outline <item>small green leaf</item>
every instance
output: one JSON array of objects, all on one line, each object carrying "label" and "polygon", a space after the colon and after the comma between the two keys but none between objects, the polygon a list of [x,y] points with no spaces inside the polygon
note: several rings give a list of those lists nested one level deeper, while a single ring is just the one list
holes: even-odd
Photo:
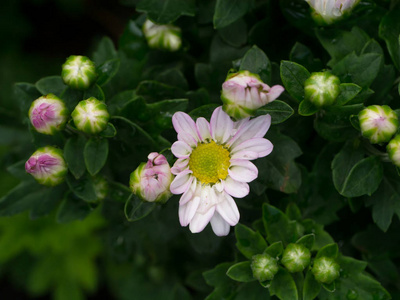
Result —
[{"label": "small green leaf", "polygon": [[327,291],[331,293],[334,293],[336,291],[336,287],[335,282],[331,282],[330,284],[324,283],[322,283],[322,287]]},{"label": "small green leaf", "polygon": [[385,40],[387,48],[393,61],[395,65],[398,70],[400,69],[400,48],[399,43],[400,29],[400,25],[398,21],[400,17],[400,8],[398,7],[389,11],[382,19],[379,26],[379,36]]},{"label": "small green leaf", "polygon": [[338,254],[338,245],[335,243],[331,244],[329,244],[321,248],[318,252],[316,256],[316,258],[324,257],[333,258],[333,259],[337,258]]},{"label": "small green leaf", "polygon": [[245,1],[237,0],[217,0],[213,20],[214,28],[219,29],[227,26],[234,22],[243,16],[252,8],[253,4],[252,0]]},{"label": "small green leaf", "polygon": [[162,83],[179,88],[183,90],[188,90],[188,83],[184,75],[181,71],[175,68],[173,69],[169,69],[156,75],[155,80]]},{"label": "small green leaf", "polygon": [[98,75],[97,82],[97,84],[101,86],[104,85],[112,79],[117,73],[120,65],[120,61],[118,57],[115,59],[109,60],[100,65],[96,70]]},{"label": "small green leaf", "polygon": [[340,85],[340,92],[336,100],[334,105],[335,105],[339,106],[344,105],[353,99],[358,94],[359,94],[362,89],[361,87],[355,84],[351,83],[343,83],[341,84]]},{"label": "small green leaf", "polygon": [[208,105],[201,106],[189,112],[189,115],[194,119],[196,119],[200,117],[203,117],[209,120],[210,120],[212,114],[215,109],[216,108],[220,105],[216,104],[206,104]]},{"label": "small green leaf", "polygon": [[118,49],[123,51],[130,57],[136,58],[139,60],[143,59],[147,53],[148,48],[146,39],[143,34],[142,30],[135,21],[129,20],[126,26],[124,31],[120,37],[118,41],[119,45]]},{"label": "small green leaf", "polygon": [[309,234],[305,235],[296,241],[296,244],[301,244],[303,245],[311,251],[314,245],[315,239],[315,234]]},{"label": "small green leaf", "polygon": [[267,244],[265,240],[259,232],[254,231],[248,227],[239,223],[235,226],[236,245],[239,250],[246,258],[250,259],[254,255],[258,254],[263,253],[266,248],[267,248]]},{"label": "small green leaf", "polygon": [[256,46],[254,46],[248,50],[241,61],[240,70],[247,70],[251,72],[259,75],[263,82],[270,84],[271,78],[271,62],[263,51]]},{"label": "small green leaf", "polygon": [[271,296],[276,295],[279,299],[284,300],[297,300],[299,299],[298,295],[298,291],[294,280],[290,273],[284,268],[280,267],[278,272],[275,276],[272,281],[269,289]]},{"label": "small green leaf", "polygon": [[36,205],[40,204],[43,199],[43,193],[50,188],[43,187],[34,181],[30,180],[22,182],[11,190],[4,196],[0,200],[0,216],[9,216],[14,215],[23,211],[30,209]]},{"label": "small green leaf", "polygon": [[246,262],[241,262],[234,265],[229,268],[226,274],[228,276],[232,279],[236,281],[243,282],[249,282],[257,280],[253,277],[253,274],[250,266],[252,262],[248,261],[244,261]]},{"label": "small green leaf", "polygon": [[84,150],[86,143],[86,139],[82,135],[78,135],[68,139],[64,147],[64,158],[68,166],[68,168],[77,180],[84,174],[86,170],[84,158]]},{"label": "small green leaf", "polygon": [[44,95],[50,94],[50,93],[54,94],[59,97],[61,97],[61,96],[66,89],[67,87],[64,83],[61,77],[62,76],[48,76],[50,77],[45,77],[36,82],[35,86],[36,86],[37,90],[41,92]]},{"label": "small green leaf", "polygon": [[93,54],[93,61],[95,62],[96,66],[99,66],[103,64],[107,61],[117,58],[118,56],[113,42],[109,37],[105,36],[101,40],[98,45],[96,50]]},{"label": "small green leaf", "polygon": [[110,138],[115,137],[117,133],[116,129],[112,123],[108,123],[106,129],[102,131],[99,135],[103,137]]},{"label": "small green leaf", "polygon": [[105,101],[105,96],[103,91],[99,85],[95,84],[92,85],[92,86],[87,89],[84,93],[83,98],[86,99],[93,97],[99,100],[104,101]]},{"label": "small green leaf", "polygon": [[242,19],[238,19],[238,20],[223,28],[218,30],[218,32],[222,40],[229,45],[233,47],[240,47],[246,44],[247,40],[247,26],[246,22]]},{"label": "small green leaf", "polygon": [[194,16],[196,12],[195,0],[140,0],[135,9],[140,12],[145,12],[152,21],[161,24],[173,23],[176,19],[182,15],[190,16]]},{"label": "small green leaf", "polygon": [[78,197],[83,200],[87,202],[94,202],[97,200],[97,196],[95,191],[95,187],[91,177],[87,175],[82,177],[78,180],[77,180],[72,176],[69,173],[66,178],[66,181],[71,191]]},{"label": "small green leaf", "polygon": [[311,300],[316,299],[316,298],[320,292],[321,286],[321,284],[315,280],[314,276],[311,271],[312,270],[308,270],[305,279],[303,287],[303,300]]},{"label": "small green leaf", "polygon": [[291,202],[287,205],[285,213],[291,221],[292,220],[301,221],[302,219],[302,214],[299,208],[294,202]]},{"label": "small green leaf", "polygon": [[264,115],[266,114],[270,114],[271,116],[271,124],[275,125],[283,122],[293,115],[294,111],[287,103],[279,100],[274,100],[274,101],[260,108],[256,111],[256,116]]},{"label": "small green leaf", "polygon": [[30,83],[26,83],[20,82],[22,83],[15,83],[13,89],[14,94],[21,112],[24,117],[28,115],[28,112],[32,102],[41,96],[41,93],[37,90],[36,86]]},{"label": "small green leaf", "polygon": [[314,114],[318,112],[319,110],[320,109],[316,106],[310,101],[305,99],[306,100],[301,101],[298,110],[299,115],[305,116],[309,116]]},{"label": "small green leaf", "polygon": [[147,80],[140,82],[136,89],[136,94],[142,96],[146,96],[150,97],[150,102],[155,102],[166,99],[170,99],[183,98],[185,97],[185,93],[182,89],[165,84],[156,81],[150,80]]},{"label": "small green leaf", "polygon": [[282,254],[284,249],[284,247],[282,241],[277,241],[279,242],[272,243],[266,250],[265,248],[265,253],[266,253],[275,258],[276,258]]},{"label": "small green leaf", "polygon": [[108,154],[108,140],[106,139],[90,138],[86,144],[84,150],[84,158],[86,167],[88,171],[92,176],[97,174],[101,170],[105,164],[107,160]]},{"label": "small green leaf", "polygon": [[288,93],[300,103],[304,98],[304,83],[311,75],[307,69],[300,65],[296,63],[288,61],[282,61],[280,67],[280,75],[283,83]]},{"label": "small green leaf", "polygon": [[75,197],[69,192],[65,198],[58,209],[56,219],[58,223],[66,223],[77,220],[82,220],[90,213],[92,209],[90,208],[89,204],[85,202],[80,199]]},{"label": "small green leaf", "polygon": [[142,219],[151,213],[154,209],[156,205],[154,202],[148,202],[140,200],[135,194],[131,194],[129,198],[127,200],[125,204],[124,211],[127,220],[131,222],[140,220]]}]

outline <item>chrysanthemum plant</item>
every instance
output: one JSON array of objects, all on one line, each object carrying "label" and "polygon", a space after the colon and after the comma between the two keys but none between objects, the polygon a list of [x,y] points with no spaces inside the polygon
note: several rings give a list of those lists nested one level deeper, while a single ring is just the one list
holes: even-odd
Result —
[{"label": "chrysanthemum plant", "polygon": [[[270,1],[240,1],[142,0],[137,2],[136,13],[129,22],[116,45],[107,37],[102,39],[93,53],[67,59],[62,74],[43,78],[34,83],[16,83],[15,90],[23,121],[32,139],[20,161],[7,169],[22,182],[0,200],[0,216],[10,216],[29,209],[32,218],[39,218],[56,210],[56,220],[61,223],[84,218],[100,209],[108,224],[104,232],[104,253],[112,256],[106,263],[111,292],[119,299],[135,298],[142,285],[150,288],[143,292],[150,299],[196,299],[200,298],[215,299],[387,299],[399,297],[399,274],[400,186],[398,144],[399,122],[400,8],[396,1],[362,1],[314,1],[292,0]],[[44,151],[51,148],[68,171],[60,173],[49,160],[42,163],[34,150]],[[29,109],[37,98],[41,100],[39,109]],[[129,284],[119,286],[120,273]],[[58,106],[45,101],[54,97]]]}]

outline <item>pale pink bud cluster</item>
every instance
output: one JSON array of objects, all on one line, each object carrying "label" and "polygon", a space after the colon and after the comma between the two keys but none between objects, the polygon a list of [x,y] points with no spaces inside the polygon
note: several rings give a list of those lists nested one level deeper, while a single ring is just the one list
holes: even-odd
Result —
[{"label": "pale pink bud cluster", "polygon": [[150,202],[160,202],[165,203],[170,198],[171,194],[169,188],[173,178],[167,159],[162,155],[156,152],[153,152],[148,155],[148,159],[147,163],[141,163],[135,171],[131,173],[130,180],[130,187],[133,193],[143,200]]},{"label": "pale pink bud cluster", "polygon": [[242,119],[254,115],[257,109],[277,99],[284,90],[283,86],[277,85],[271,87],[264,83],[257,74],[250,73],[249,71],[240,71],[240,72],[228,75],[227,79],[223,84],[221,98],[223,102],[223,110],[229,115],[237,119]]}]

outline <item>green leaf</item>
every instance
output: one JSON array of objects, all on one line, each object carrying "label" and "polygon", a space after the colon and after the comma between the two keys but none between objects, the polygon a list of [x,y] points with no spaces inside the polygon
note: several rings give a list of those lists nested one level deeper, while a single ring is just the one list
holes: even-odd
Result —
[{"label": "green leaf", "polygon": [[242,262],[235,264],[229,268],[226,274],[228,276],[232,279],[236,281],[243,282],[251,282],[257,280],[253,277],[253,273],[250,266],[252,262],[248,261],[244,261],[246,262]]},{"label": "green leaf", "polygon": [[280,75],[287,92],[300,103],[304,97],[304,83],[310,76],[310,72],[302,66],[296,63],[288,61],[282,61],[280,67]]},{"label": "green leaf", "polygon": [[108,154],[108,140],[106,139],[90,138],[87,142],[84,149],[84,158],[86,167],[89,173],[93,176],[97,174],[101,170],[105,164],[107,160]]},{"label": "green leaf", "polygon": [[115,137],[117,133],[116,129],[112,123],[108,123],[106,129],[102,131],[99,135],[103,137],[110,138]]},{"label": "green leaf", "polygon": [[322,64],[320,60],[321,59],[316,59],[310,49],[306,46],[298,42],[297,41],[291,50],[290,55],[290,61],[297,63],[304,66],[306,68],[311,71],[318,71],[322,69]]},{"label": "green leaf", "polygon": [[83,97],[85,99],[89,99],[87,98],[93,97],[99,100],[104,101],[105,101],[105,96],[103,91],[99,85],[95,84],[94,84],[85,91]]},{"label": "green leaf", "polygon": [[398,7],[389,11],[382,19],[379,28],[379,34],[380,38],[384,39],[391,57],[395,65],[398,70],[400,69],[400,48],[399,43],[400,29],[400,25],[398,21],[400,17],[400,8]]},{"label": "green leaf", "polygon": [[94,182],[93,182],[92,178],[87,175],[84,176],[77,180],[72,176],[69,173],[66,178],[66,181],[71,191],[79,198],[87,202],[94,202],[97,200],[97,196],[95,190]]},{"label": "green leaf", "polygon": [[151,213],[154,209],[156,205],[156,203],[152,202],[148,202],[140,200],[135,194],[131,194],[129,198],[127,200],[125,204],[124,210],[127,220],[131,222],[140,220],[142,219]]},{"label": "green leaf", "polygon": [[232,295],[233,291],[233,285],[234,281],[233,281],[225,274],[228,270],[234,263],[222,263],[217,265],[214,269],[204,272],[203,271],[203,276],[207,284],[211,286],[215,287],[214,292],[205,299],[209,300],[214,299],[216,300],[224,298],[227,299]]},{"label": "green leaf", "polygon": [[220,105],[216,104],[206,104],[208,105],[201,106],[189,112],[189,115],[194,119],[196,119],[200,117],[203,117],[209,120],[210,120],[212,114],[215,109],[216,108]]},{"label": "green leaf", "polygon": [[32,207],[30,211],[30,218],[33,220],[46,215],[50,213],[62,200],[64,196],[66,189],[66,185],[62,184],[45,190],[41,194],[40,198],[42,200],[38,203],[32,203]]},{"label": "green leaf", "polygon": [[271,124],[278,124],[283,122],[293,115],[294,111],[287,103],[279,100],[273,100],[275,101],[271,102],[264,106],[260,108],[256,111],[256,116],[264,115],[266,114],[270,114],[271,116]]},{"label": "green leaf", "polygon": [[113,42],[109,37],[105,36],[101,40],[98,45],[96,50],[93,54],[93,59],[97,67],[103,64],[107,61],[112,60],[118,57],[117,52],[116,50]]},{"label": "green leaf", "polygon": [[321,284],[315,280],[314,276],[311,271],[312,270],[308,270],[305,279],[303,287],[303,300],[312,300],[316,298],[320,292],[321,286]]},{"label": "green leaf", "polygon": [[318,112],[320,108],[319,108],[316,106],[310,101],[306,99],[304,99],[300,104],[298,110],[299,115],[305,116],[309,116],[314,114]]},{"label": "green leaf", "polygon": [[263,253],[266,248],[267,248],[267,244],[265,240],[259,232],[254,231],[248,227],[239,223],[235,228],[235,234],[237,242],[236,241],[236,246],[238,249],[246,258],[251,259],[252,256],[258,254]]},{"label": "green leaf", "polygon": [[120,62],[119,57],[115,59],[109,60],[105,62],[98,67],[96,69],[98,76],[96,83],[101,86],[104,85],[110,81],[117,73],[120,66]]},{"label": "green leaf", "polygon": [[309,234],[305,235],[296,241],[296,244],[299,244],[303,245],[311,251],[313,248],[315,241],[315,234]]},{"label": "green leaf", "polygon": [[129,20],[126,26],[124,31],[120,37],[118,42],[119,46],[118,48],[126,53],[130,57],[136,58],[140,60],[144,58],[147,53],[148,46],[143,34],[142,30],[133,20]]},{"label": "green leaf", "polygon": [[145,12],[152,21],[156,23],[162,24],[171,23],[175,20],[182,15],[190,16],[194,16],[196,11],[195,0],[140,0],[135,9],[140,12]]},{"label": "green leaf", "polygon": [[361,87],[355,84],[351,83],[343,83],[341,84],[340,85],[340,92],[336,100],[334,105],[335,105],[339,106],[344,105],[353,99],[358,94],[359,94],[362,89]]},{"label": "green leaf", "polygon": [[17,100],[18,104],[19,107],[21,112],[24,117],[28,115],[28,112],[32,102],[41,96],[41,94],[37,89],[35,85],[29,83],[25,83],[21,82],[23,83],[15,83],[13,89],[14,95]]},{"label": "green leaf", "polygon": [[146,121],[151,117],[148,111],[147,110],[147,106],[145,100],[140,96],[126,101],[124,106],[120,109],[119,115],[123,116],[133,121],[138,120],[142,121]]},{"label": "green leaf", "polygon": [[22,182],[11,190],[4,196],[0,200],[0,216],[9,216],[17,214],[23,211],[28,210],[32,208],[36,205],[40,204],[43,198],[43,193],[48,189],[40,185],[34,181],[25,181]]},{"label": "green leaf", "polygon": [[336,259],[338,255],[338,245],[335,243],[331,244],[329,244],[321,248],[318,252],[316,256],[316,258],[325,257]]},{"label": "green leaf", "polygon": [[67,87],[64,83],[61,77],[62,76],[48,76],[50,77],[45,77],[36,82],[35,85],[38,91],[44,95],[50,94],[50,93],[54,94],[59,97],[61,97],[61,96],[66,89]]},{"label": "green leaf", "polygon": [[66,223],[77,220],[83,220],[91,211],[89,204],[75,197],[70,193],[65,197],[65,198],[58,209],[56,219],[58,223]]},{"label": "green leaf", "polygon": [[325,231],[323,226],[315,222],[314,220],[310,219],[306,219],[301,222],[301,223],[304,227],[304,233],[307,234],[315,234],[315,242],[313,246],[312,250],[318,250],[326,245],[334,243],[334,242],[333,238],[329,235],[329,233]]},{"label": "green leaf", "polygon": [[233,47],[240,47],[246,44],[247,40],[247,26],[246,22],[242,19],[238,19],[238,20],[223,28],[218,30],[218,32],[222,40],[229,45]]},{"label": "green leaf", "polygon": [[68,166],[68,168],[77,180],[84,174],[86,170],[84,158],[84,150],[86,143],[86,139],[82,135],[78,135],[68,139],[64,147],[64,158]]},{"label": "green leaf", "polygon": [[336,286],[335,282],[331,282],[330,284],[324,283],[322,283],[322,287],[327,291],[331,293],[334,293],[336,290]]},{"label": "green leaf", "polygon": [[141,81],[137,87],[136,92],[137,95],[150,97],[150,102],[155,102],[166,99],[183,98],[185,97],[185,92],[181,89],[155,81],[150,80],[148,81]]},{"label": "green leaf", "polygon": [[269,290],[271,296],[276,295],[279,299],[284,300],[297,300],[299,299],[298,295],[298,291],[294,280],[290,273],[284,268],[280,267],[278,272],[273,279],[270,286]]},{"label": "green leaf", "polygon": [[284,247],[282,241],[278,241],[278,242],[273,243],[265,250],[265,254],[266,253],[275,258],[276,258],[282,254],[284,249]]},{"label": "green leaf", "polygon": [[63,93],[60,98],[65,102],[67,109],[71,112],[75,109],[76,105],[82,100],[84,100],[83,97],[83,92],[69,88],[67,88]]},{"label": "green leaf", "polygon": [[248,50],[241,61],[240,70],[247,70],[251,72],[259,75],[263,82],[269,84],[271,81],[271,63],[266,55],[261,49],[256,46],[254,46]]},{"label": "green leaf", "polygon": [[302,214],[299,208],[294,202],[291,202],[287,205],[285,213],[291,221],[292,220],[301,221],[302,219]]},{"label": "green leaf", "polygon": [[213,20],[214,28],[219,29],[227,26],[234,22],[243,16],[252,8],[253,4],[252,0],[247,1],[235,0],[217,0]]},{"label": "green leaf", "polygon": [[183,90],[188,90],[188,83],[185,77],[180,70],[173,68],[175,69],[169,69],[156,75],[155,80],[162,83],[179,88]]}]

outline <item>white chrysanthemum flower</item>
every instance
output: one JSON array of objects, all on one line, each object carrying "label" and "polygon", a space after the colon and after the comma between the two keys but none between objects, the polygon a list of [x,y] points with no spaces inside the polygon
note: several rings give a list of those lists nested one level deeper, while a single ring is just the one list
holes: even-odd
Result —
[{"label": "white chrysanthemum flower", "polygon": [[313,17],[316,21],[322,25],[330,24],[342,18],[342,16],[349,12],[358,4],[359,0],[305,0],[311,7],[313,11]]},{"label": "white chrysanthemum flower", "polygon": [[201,232],[210,221],[214,234],[222,236],[229,234],[230,226],[234,226],[238,223],[240,215],[236,204],[232,197],[242,198],[249,194],[249,183],[258,177],[258,171],[256,167],[250,160],[266,156],[271,153],[273,146],[269,140],[263,138],[271,125],[271,115],[265,115],[252,119],[246,118],[236,122],[232,121],[228,115],[223,111],[221,106],[214,110],[210,122],[200,116],[195,123],[190,116],[182,112],[175,113],[172,119],[173,125],[178,134],[178,140],[172,146],[171,151],[178,158],[171,170],[176,177],[171,184],[170,189],[173,194],[183,194],[180,200],[179,215],[181,226],[188,226],[192,233]]}]

